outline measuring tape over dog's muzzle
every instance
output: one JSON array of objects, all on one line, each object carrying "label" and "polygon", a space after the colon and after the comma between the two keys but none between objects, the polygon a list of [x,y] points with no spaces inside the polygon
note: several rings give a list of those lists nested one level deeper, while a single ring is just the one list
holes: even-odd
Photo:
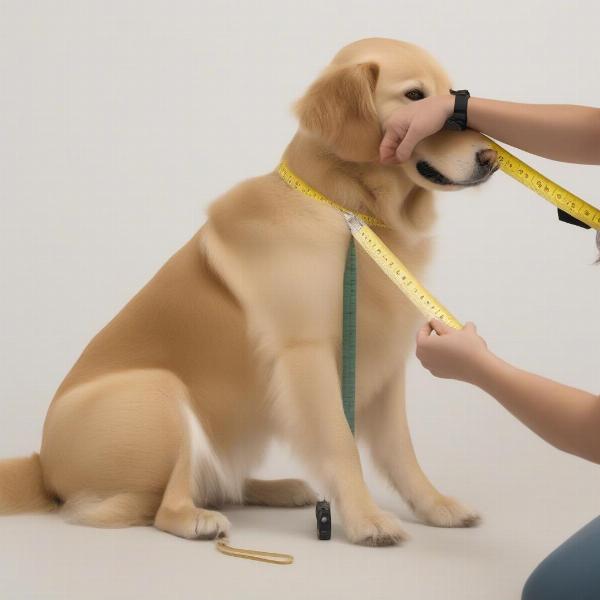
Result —
[{"label": "measuring tape over dog's muzzle", "polygon": [[492,149],[496,150],[498,163],[501,170],[532,190],[557,207],[559,220],[574,225],[587,229],[596,229],[596,246],[600,253],[600,210],[570,192],[543,175],[513,155],[497,143],[486,136],[484,136]]},{"label": "measuring tape over dog's muzzle", "polygon": [[489,144],[492,149],[496,151],[498,163],[501,170],[535,192],[558,208],[560,220],[572,224],[588,229],[592,228],[600,231],[600,210],[591,205],[543,175],[539,172],[516,157],[487,136],[483,136]]}]

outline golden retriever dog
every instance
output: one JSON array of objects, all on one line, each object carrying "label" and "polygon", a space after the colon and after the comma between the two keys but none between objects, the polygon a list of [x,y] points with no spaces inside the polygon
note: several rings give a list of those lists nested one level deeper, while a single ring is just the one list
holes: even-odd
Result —
[{"label": "golden retriever dog", "polygon": [[[333,499],[349,541],[377,546],[397,543],[406,537],[399,518],[380,509],[365,485],[357,444],[345,420],[340,391],[340,350],[343,271],[350,233],[341,212],[290,188],[274,171],[242,182],[212,203],[206,223],[91,342],[63,381],[49,407],[39,455],[0,461],[0,513],[50,510],[58,506],[70,521],[93,526],[116,527],[147,524],[184,538],[213,538],[226,535],[231,523],[217,508],[227,502],[287,507],[313,504],[317,496],[304,481],[293,479],[267,481],[249,478],[274,437],[289,445]],[[293,107],[300,126],[283,155],[291,170],[325,195],[352,210],[371,214],[387,224],[376,232],[418,277],[431,256],[431,227],[435,219],[433,190],[454,190],[484,182],[495,169],[495,154],[476,131],[441,131],[418,144],[409,162],[384,167],[377,158],[385,122],[396,108],[430,95],[449,93],[449,77],[428,53],[409,43],[385,39],[365,39],[345,46]],[[420,468],[412,446],[405,411],[405,364],[421,319],[416,309],[359,248],[356,435],[368,444],[375,463],[421,521],[435,526],[460,527],[474,525],[478,514],[436,489]]]}]

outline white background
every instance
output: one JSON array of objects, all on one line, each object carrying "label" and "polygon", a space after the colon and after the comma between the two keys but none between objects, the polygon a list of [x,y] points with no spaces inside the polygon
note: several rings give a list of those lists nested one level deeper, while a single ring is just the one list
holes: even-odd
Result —
[{"label": "white background", "polygon": [[[200,226],[209,203],[238,180],[272,170],[296,126],[288,108],[340,47],[361,37],[382,36],[412,41],[428,49],[451,74],[454,87],[470,89],[473,95],[518,101],[600,105],[598,9],[592,2],[484,1],[373,2],[339,1],[268,2],[44,1],[0,0],[0,457],[23,455],[38,449],[45,412],[52,394],[84,345]],[[0,519],[0,597],[5,598],[277,598],[517,598],[527,574],[550,550],[600,511],[598,467],[555,450],[534,436],[481,391],[457,382],[434,379],[412,358],[409,368],[409,411],[416,447],[423,466],[437,485],[480,509],[485,522],[476,530],[450,531],[419,526],[366,462],[367,477],[380,504],[404,517],[413,540],[402,548],[374,549],[349,546],[338,527],[331,542],[316,542],[312,510],[227,509],[234,526],[232,541],[239,545],[292,552],[297,558],[292,567],[277,567],[223,557],[208,543],[183,541],[151,529],[103,531],[65,525],[56,515]],[[425,282],[461,320],[474,320],[493,351],[516,365],[590,391],[598,391],[600,267],[590,266],[596,256],[591,232],[559,223],[553,208],[500,172],[483,188],[439,196],[438,250]],[[532,165],[594,204],[600,203],[597,167],[559,164],[520,152]],[[301,472],[290,457],[274,454],[262,473],[287,476]]]}]

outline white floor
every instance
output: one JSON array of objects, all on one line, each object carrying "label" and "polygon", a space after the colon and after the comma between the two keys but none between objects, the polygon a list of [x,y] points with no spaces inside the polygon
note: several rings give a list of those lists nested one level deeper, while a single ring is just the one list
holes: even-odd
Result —
[{"label": "white floor", "polygon": [[[404,520],[412,539],[401,548],[361,548],[347,543],[337,523],[332,541],[317,541],[313,509],[272,509],[232,507],[225,510],[233,524],[232,543],[239,546],[292,553],[296,559],[292,566],[278,566],[226,557],[217,552],[212,542],[182,540],[150,528],[99,530],[65,524],[58,515],[5,517],[0,520],[0,599],[180,599],[351,598],[437,600],[518,600],[521,587],[529,571],[548,551],[597,514],[599,488],[596,467],[559,453],[540,443],[539,451],[523,458],[523,468],[503,468],[516,448],[499,437],[497,460],[484,465],[480,460],[459,460],[477,432],[444,442],[447,448],[429,448],[420,454],[436,484],[478,507],[485,517],[477,529],[447,530],[427,527],[415,522],[407,510],[371,471],[367,460],[367,477],[382,508],[396,511]],[[274,454],[262,473],[277,476],[298,472],[298,467],[287,465],[286,455]],[[540,460],[552,461],[554,477],[536,475]]]}]

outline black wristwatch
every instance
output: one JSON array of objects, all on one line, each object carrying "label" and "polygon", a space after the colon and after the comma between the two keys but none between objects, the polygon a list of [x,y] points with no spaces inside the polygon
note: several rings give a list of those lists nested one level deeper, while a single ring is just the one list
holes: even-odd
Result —
[{"label": "black wristwatch", "polygon": [[454,113],[445,121],[444,129],[457,131],[467,129],[467,106],[470,95],[469,90],[454,90],[450,89],[449,93],[455,96]]}]

